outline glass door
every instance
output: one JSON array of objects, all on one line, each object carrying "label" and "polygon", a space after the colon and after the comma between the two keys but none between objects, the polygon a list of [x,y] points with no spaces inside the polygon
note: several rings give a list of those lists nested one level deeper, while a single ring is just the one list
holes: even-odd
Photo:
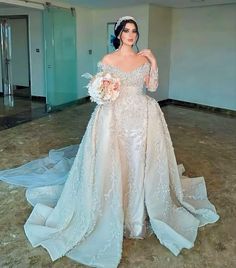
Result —
[{"label": "glass door", "polygon": [[44,28],[45,50],[45,69],[46,71],[45,76],[46,98],[48,112],[59,106],[75,101],[77,98],[77,79],[76,72],[77,74],[76,65],[77,60],[76,53],[76,18],[74,10],[50,7],[44,10]]}]

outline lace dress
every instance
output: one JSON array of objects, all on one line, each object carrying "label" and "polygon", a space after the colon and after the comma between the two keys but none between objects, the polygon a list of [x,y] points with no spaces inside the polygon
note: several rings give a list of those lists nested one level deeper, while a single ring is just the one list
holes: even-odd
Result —
[{"label": "lace dress", "polygon": [[[217,221],[219,217],[216,212],[215,207],[209,202],[203,177],[189,178],[182,175],[184,171],[183,165],[178,166],[175,157],[174,150],[164,116],[156,100],[146,95],[145,80],[148,76],[147,90],[155,91],[158,85],[157,70],[151,70],[150,64],[146,63],[129,72],[125,72],[114,66],[98,62],[98,69],[113,73],[121,79],[121,91],[117,100],[112,103],[104,105],[97,105],[90,119],[85,133],[74,158],[70,162],[68,171],[59,172],[60,168],[58,164],[65,156],[59,154],[53,165],[48,165],[48,159],[44,159],[44,166],[51,166],[43,172],[34,172],[38,177],[50,175],[54,178],[54,182],[44,182],[27,189],[27,198],[34,207],[32,212],[24,226],[25,232],[31,244],[35,247],[40,245],[47,249],[52,259],[55,260],[65,255],[74,260],[92,267],[100,267],[113,268],[117,267],[122,256],[122,243],[124,237],[137,238],[144,238],[147,234],[147,226],[156,235],[157,239],[175,255],[179,254],[182,248],[192,248],[196,238],[198,227]],[[7,178],[7,173],[3,173],[1,177]]]}]

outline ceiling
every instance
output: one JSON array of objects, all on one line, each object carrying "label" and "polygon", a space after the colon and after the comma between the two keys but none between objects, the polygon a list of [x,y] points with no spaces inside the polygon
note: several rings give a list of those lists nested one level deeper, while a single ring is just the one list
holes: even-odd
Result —
[{"label": "ceiling", "polygon": [[[91,8],[104,8],[121,7],[134,5],[147,4],[156,4],[161,6],[179,8],[192,7],[207,6],[212,5],[227,4],[236,3],[236,0],[98,0],[67,0],[66,2],[70,2],[71,4],[75,4]],[[65,2],[65,1],[61,0],[57,2]]]},{"label": "ceiling", "polygon": [[0,9],[2,8],[6,8],[17,7],[15,5],[11,5],[2,3],[0,3]]},{"label": "ceiling", "polygon": [[[84,7],[93,8],[112,8],[130,6],[134,5],[149,4],[154,4],[159,5],[165,7],[181,8],[206,6],[215,5],[229,4],[236,3],[236,0],[118,0],[65,0],[54,0],[55,2],[62,3],[70,3],[72,6],[77,5]],[[5,8],[16,7],[15,5],[0,3],[0,8]],[[38,2],[33,0],[32,0],[28,0],[28,2]],[[47,0],[48,3],[51,0]],[[25,2],[27,1],[22,1]]]}]

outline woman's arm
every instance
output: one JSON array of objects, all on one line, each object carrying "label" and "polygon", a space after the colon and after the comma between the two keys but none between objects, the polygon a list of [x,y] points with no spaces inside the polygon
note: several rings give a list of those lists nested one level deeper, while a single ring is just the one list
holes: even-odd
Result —
[{"label": "woman's arm", "polygon": [[145,50],[141,50],[138,54],[145,56],[149,61],[151,65],[149,74],[145,79],[145,83],[148,90],[152,92],[156,91],[157,87],[158,89],[159,82],[158,67],[157,62],[155,57],[151,51],[150,49],[143,49]]},{"label": "woman's arm", "polygon": [[157,64],[152,64],[154,65],[151,65],[149,74],[146,79],[145,82],[148,92],[149,91],[153,92],[157,90],[159,83],[158,67]]}]

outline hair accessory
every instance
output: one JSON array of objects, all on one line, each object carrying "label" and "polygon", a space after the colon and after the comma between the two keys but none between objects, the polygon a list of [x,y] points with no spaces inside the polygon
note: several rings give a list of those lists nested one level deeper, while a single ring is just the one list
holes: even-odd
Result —
[{"label": "hair accessory", "polygon": [[135,21],[136,22],[135,18],[131,16],[122,16],[124,17],[120,17],[116,23],[115,27],[115,31],[119,25],[120,25],[122,21],[131,19]]}]

